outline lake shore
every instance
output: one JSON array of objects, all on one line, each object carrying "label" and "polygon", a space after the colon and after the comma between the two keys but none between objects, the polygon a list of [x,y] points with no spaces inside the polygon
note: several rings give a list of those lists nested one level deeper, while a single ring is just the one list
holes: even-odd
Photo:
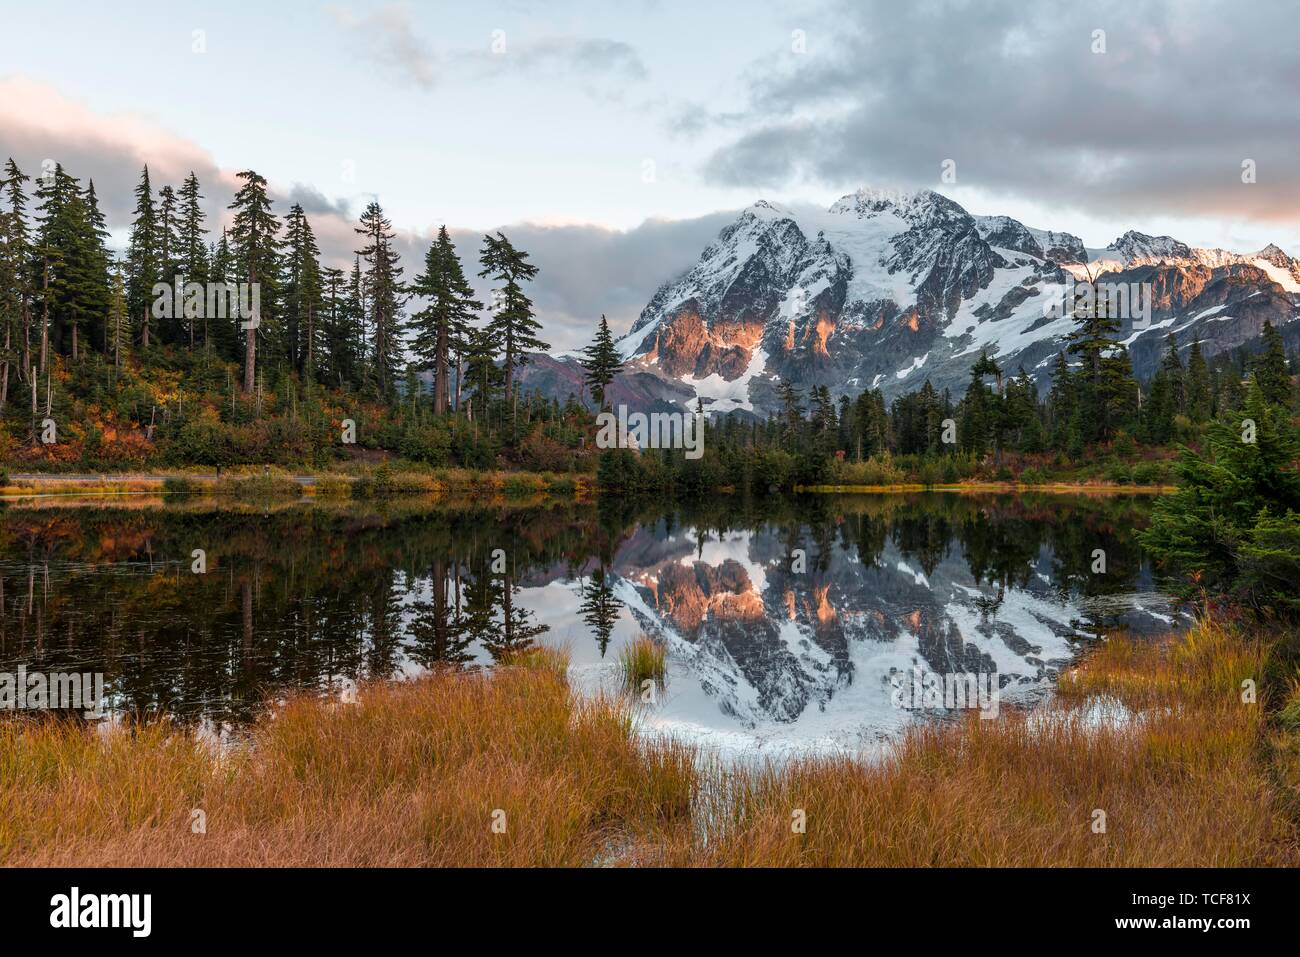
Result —
[{"label": "lake shore", "polygon": [[[267,494],[316,496],[355,495],[359,485],[364,497],[373,472],[296,471],[248,469],[219,472],[185,471],[104,474],[74,473],[20,473],[9,476],[7,484],[0,485],[0,499],[55,495],[104,496],[166,492],[170,494],[235,494],[243,489]],[[396,470],[388,473],[389,488],[379,490],[384,495],[449,494],[459,492],[559,492],[584,496],[600,493],[593,476],[587,473],[548,473],[521,471],[472,471],[456,469],[435,470]],[[796,493],[833,494],[878,494],[933,491],[954,492],[1043,492],[1069,494],[1170,494],[1176,487],[1165,484],[1147,485],[1092,481],[1066,481],[1031,483],[1011,481],[967,481],[952,483],[819,484],[793,487]],[[731,486],[718,490],[735,494]]]},{"label": "lake shore", "polygon": [[[567,684],[565,657],[553,651],[533,651],[491,671],[440,671],[415,681],[367,685],[344,701],[299,695],[256,724],[245,748],[215,750],[167,723],[101,732],[65,722],[17,720],[0,725],[0,865],[617,866],[919,866],[1295,866],[1300,773],[1300,688],[1293,681],[1297,636],[1265,638],[1210,620],[1157,642],[1113,639],[1060,675],[1057,695],[1038,709],[925,725],[902,737],[886,761],[868,765],[847,754],[742,768],[726,766],[682,744],[636,734],[637,706],[627,697],[578,697]],[[1259,696],[1242,695],[1249,680]]]}]

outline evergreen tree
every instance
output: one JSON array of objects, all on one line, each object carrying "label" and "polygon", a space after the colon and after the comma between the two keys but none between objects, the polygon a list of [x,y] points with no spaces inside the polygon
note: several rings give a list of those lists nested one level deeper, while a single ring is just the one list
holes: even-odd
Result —
[{"label": "evergreen tree", "polygon": [[542,325],[534,318],[532,302],[524,292],[520,282],[533,280],[539,268],[529,263],[527,254],[515,248],[500,231],[495,237],[486,234],[480,255],[481,277],[489,277],[503,284],[494,291],[493,310],[489,323],[504,352],[504,383],[507,403],[513,404],[515,370],[527,363],[527,350],[547,352],[551,347],[537,337]]},{"label": "evergreen tree", "polygon": [[582,366],[584,370],[584,382],[590,391],[598,409],[604,409],[605,403],[606,391],[622,368],[623,362],[608,325],[606,318],[602,313],[593,343],[583,350]]},{"label": "evergreen tree", "polygon": [[33,295],[31,266],[32,250],[26,211],[27,197],[22,185],[30,180],[19,168],[13,159],[9,158],[4,169],[4,178],[0,180],[0,189],[5,205],[0,207],[0,411],[4,407],[9,395],[12,370],[16,370],[18,380],[26,379],[30,367],[30,313]]},{"label": "evergreen tree", "polygon": [[466,348],[467,376],[477,398],[474,407],[478,409],[477,418],[486,418],[493,396],[502,383],[504,376],[497,362],[500,351],[500,344],[497,338],[497,331],[489,324],[482,327],[470,327]]},{"label": "evergreen tree", "polygon": [[128,281],[128,304],[132,315],[139,318],[141,346],[146,352],[151,346],[151,315],[154,286],[161,281],[163,266],[158,245],[159,232],[157,210],[150,183],[147,164],[143,169],[140,181],[135,190],[136,203],[128,247],[127,263]]},{"label": "evergreen tree", "polygon": [[390,398],[395,391],[401,358],[400,313],[403,300],[402,271],[398,255],[390,245],[394,235],[379,203],[373,200],[364,211],[355,232],[367,238],[366,244],[357,254],[366,261],[365,285],[370,311],[370,324],[373,337],[372,372],[377,393],[384,398]]},{"label": "evergreen tree", "polygon": [[1064,352],[1058,352],[1053,369],[1052,386],[1047,399],[1047,412],[1051,446],[1058,450],[1066,450],[1070,443],[1069,432],[1076,404],[1073,378]]},{"label": "evergreen tree", "polygon": [[453,352],[463,353],[470,323],[476,311],[482,308],[464,274],[461,262],[444,225],[426,255],[424,270],[411,284],[410,293],[427,299],[427,306],[411,317],[409,328],[414,332],[411,348],[420,369],[434,371],[433,385],[434,413],[440,415],[447,413],[450,393],[450,357]]},{"label": "evergreen tree", "polygon": [[[201,204],[202,196],[196,175],[192,170],[184,181],[177,195],[179,199],[178,254],[179,269],[187,282],[205,283],[210,281],[210,268],[205,238],[207,231],[203,225],[206,215]],[[189,350],[193,350],[195,339],[194,317],[187,310],[186,323]]]},{"label": "evergreen tree", "polygon": [[1075,396],[1083,414],[1080,420],[1086,441],[1104,441],[1124,424],[1122,420],[1129,405],[1136,406],[1136,382],[1125,381],[1124,370],[1129,367],[1126,352],[1115,340],[1121,329],[1121,319],[1114,315],[1114,304],[1100,295],[1093,307],[1082,309],[1076,317],[1077,328],[1069,334],[1069,351],[1081,358],[1081,367],[1074,376]]},{"label": "evergreen tree", "polygon": [[1294,465],[1300,457],[1300,440],[1282,412],[1270,404],[1256,381],[1247,395],[1245,412],[1220,418],[1206,428],[1203,453],[1184,448],[1179,467],[1179,492],[1156,500],[1150,528],[1138,537],[1167,571],[1178,574],[1185,593],[1201,587],[1214,596],[1225,596],[1263,613],[1300,613],[1300,501],[1300,474]]},{"label": "evergreen tree", "polygon": [[1256,358],[1253,364],[1254,376],[1265,400],[1284,408],[1289,407],[1291,396],[1291,382],[1281,335],[1267,320],[1263,325],[1262,336],[1264,348],[1262,354]]},{"label": "evergreen tree", "polygon": [[245,170],[236,175],[244,183],[228,208],[235,211],[230,232],[235,272],[240,281],[258,285],[260,289],[260,315],[253,317],[243,317],[239,324],[245,332],[244,371],[244,391],[251,394],[256,387],[257,343],[259,333],[269,338],[273,336],[276,294],[276,276],[281,243],[278,238],[279,221],[271,211],[271,201],[266,192],[267,181],[253,170]]},{"label": "evergreen tree", "polygon": [[1211,413],[1211,396],[1209,371],[1200,347],[1199,339],[1194,339],[1190,352],[1186,376],[1186,403],[1187,413],[1193,422],[1200,423],[1207,421]]},{"label": "evergreen tree", "polygon": [[323,303],[318,247],[310,224],[301,205],[294,203],[286,216],[281,291],[287,356],[291,367],[307,381],[315,375],[315,358],[321,336],[320,319]]}]

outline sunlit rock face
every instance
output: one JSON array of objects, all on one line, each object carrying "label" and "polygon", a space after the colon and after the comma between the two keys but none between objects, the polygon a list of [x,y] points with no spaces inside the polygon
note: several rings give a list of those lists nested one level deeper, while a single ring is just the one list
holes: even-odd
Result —
[{"label": "sunlit rock face", "polygon": [[[773,383],[784,378],[803,388],[825,384],[836,397],[879,388],[887,398],[920,388],[925,381],[961,393],[971,366],[985,348],[1012,374],[1021,366],[1046,390],[1054,358],[1075,326],[1071,318],[1046,316],[1045,304],[1059,300],[1069,280],[1152,282],[1153,313],[1149,327],[1124,319],[1121,332],[1140,377],[1153,373],[1168,334],[1174,333],[1184,351],[1199,337],[1206,358],[1256,340],[1266,320],[1281,330],[1288,349],[1300,343],[1300,261],[1275,245],[1246,253],[1192,247],[1174,238],[1127,231],[1105,248],[1088,249],[1076,235],[1029,227],[1008,216],[973,216],[958,204],[934,191],[885,194],[864,190],[843,197],[826,209],[787,208],[761,200],[740,213],[685,272],[660,286],[619,346],[628,363],[614,390],[635,409],[702,404],[706,412],[766,416],[778,407]],[[521,374],[528,388],[573,387],[553,366],[533,365]],[[552,361],[578,370],[576,357]]]}]

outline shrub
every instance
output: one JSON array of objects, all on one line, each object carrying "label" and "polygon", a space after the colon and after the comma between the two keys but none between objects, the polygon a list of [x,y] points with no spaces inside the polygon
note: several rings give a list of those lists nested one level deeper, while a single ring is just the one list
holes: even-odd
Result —
[{"label": "shrub", "polygon": [[1132,480],[1138,485],[1154,485],[1163,484],[1167,479],[1166,469],[1162,463],[1154,462],[1144,462],[1136,465],[1132,472]]},{"label": "shrub", "polygon": [[315,484],[315,492],[318,497],[344,498],[352,496],[352,484],[345,476],[335,475],[327,475],[319,478]]},{"label": "shrub", "polygon": [[199,484],[193,480],[183,476],[167,476],[163,482],[163,495],[184,495],[198,493],[201,489]]},{"label": "shrub", "polygon": [[1044,484],[1047,480],[1046,475],[1038,468],[1032,466],[1023,470],[1020,476],[1020,482],[1027,485],[1037,485]]}]

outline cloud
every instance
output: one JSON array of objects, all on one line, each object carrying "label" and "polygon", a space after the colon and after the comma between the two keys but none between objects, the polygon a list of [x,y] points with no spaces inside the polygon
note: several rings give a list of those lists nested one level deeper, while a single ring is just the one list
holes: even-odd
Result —
[{"label": "cloud", "polygon": [[546,36],[531,41],[507,43],[501,53],[470,54],[470,59],[485,65],[531,73],[546,71],[603,74],[620,74],[630,80],[640,80],[648,76],[645,64],[632,46],[622,41],[599,38],[582,38],[566,36]]},{"label": "cloud", "polygon": [[409,3],[389,3],[359,18],[346,6],[330,5],[326,8],[340,26],[358,39],[366,55],[402,80],[428,92],[445,79],[479,81],[509,73],[532,76],[545,75],[579,78],[601,77],[607,80],[616,76],[629,81],[643,80],[648,74],[644,62],[631,44],[615,39],[551,35],[521,40],[503,31],[486,39],[483,48],[436,50],[417,35]]},{"label": "cloud", "polygon": [[[1245,18],[1231,2],[1209,2],[1193,6],[1160,0],[1064,5],[940,2],[907,5],[876,0],[836,5],[807,29],[807,54],[786,53],[751,73],[747,86],[751,121],[709,156],[702,169],[707,183],[737,187],[780,187],[809,182],[845,190],[861,185],[942,187],[941,163],[954,160],[957,185],[1130,220],[1149,214],[1206,215],[1277,221],[1300,219],[1300,55],[1300,48],[1277,40],[1296,31],[1295,8],[1282,0],[1260,0]],[[683,112],[678,125],[697,127],[709,113],[699,108]],[[1242,164],[1253,159],[1258,182],[1242,183]],[[1093,52],[1097,44],[1103,30],[1105,52]],[[713,129],[735,124],[731,115]]]},{"label": "cloud", "polygon": [[352,213],[352,203],[345,198],[329,199],[317,188],[308,184],[295,183],[288,192],[287,201],[291,204],[300,204],[307,215],[328,214],[350,219]]},{"label": "cloud", "polygon": [[405,3],[389,3],[361,17],[356,17],[348,7],[330,4],[326,9],[334,16],[337,23],[358,38],[367,55],[374,61],[394,73],[400,78],[426,91],[434,88],[439,71],[439,61],[433,50],[415,35],[411,6]]},{"label": "cloud", "polygon": [[100,115],[46,85],[21,77],[0,78],[0,157],[13,157],[26,174],[36,177],[47,159],[62,164],[66,171],[84,182],[93,178],[101,207],[110,225],[125,230],[134,207],[133,190],[146,163],[155,190],[166,184],[177,186],[193,170],[203,185],[210,222],[220,215],[227,201],[210,194],[230,192],[235,185],[233,171],[221,171],[208,150],[133,115]]}]

